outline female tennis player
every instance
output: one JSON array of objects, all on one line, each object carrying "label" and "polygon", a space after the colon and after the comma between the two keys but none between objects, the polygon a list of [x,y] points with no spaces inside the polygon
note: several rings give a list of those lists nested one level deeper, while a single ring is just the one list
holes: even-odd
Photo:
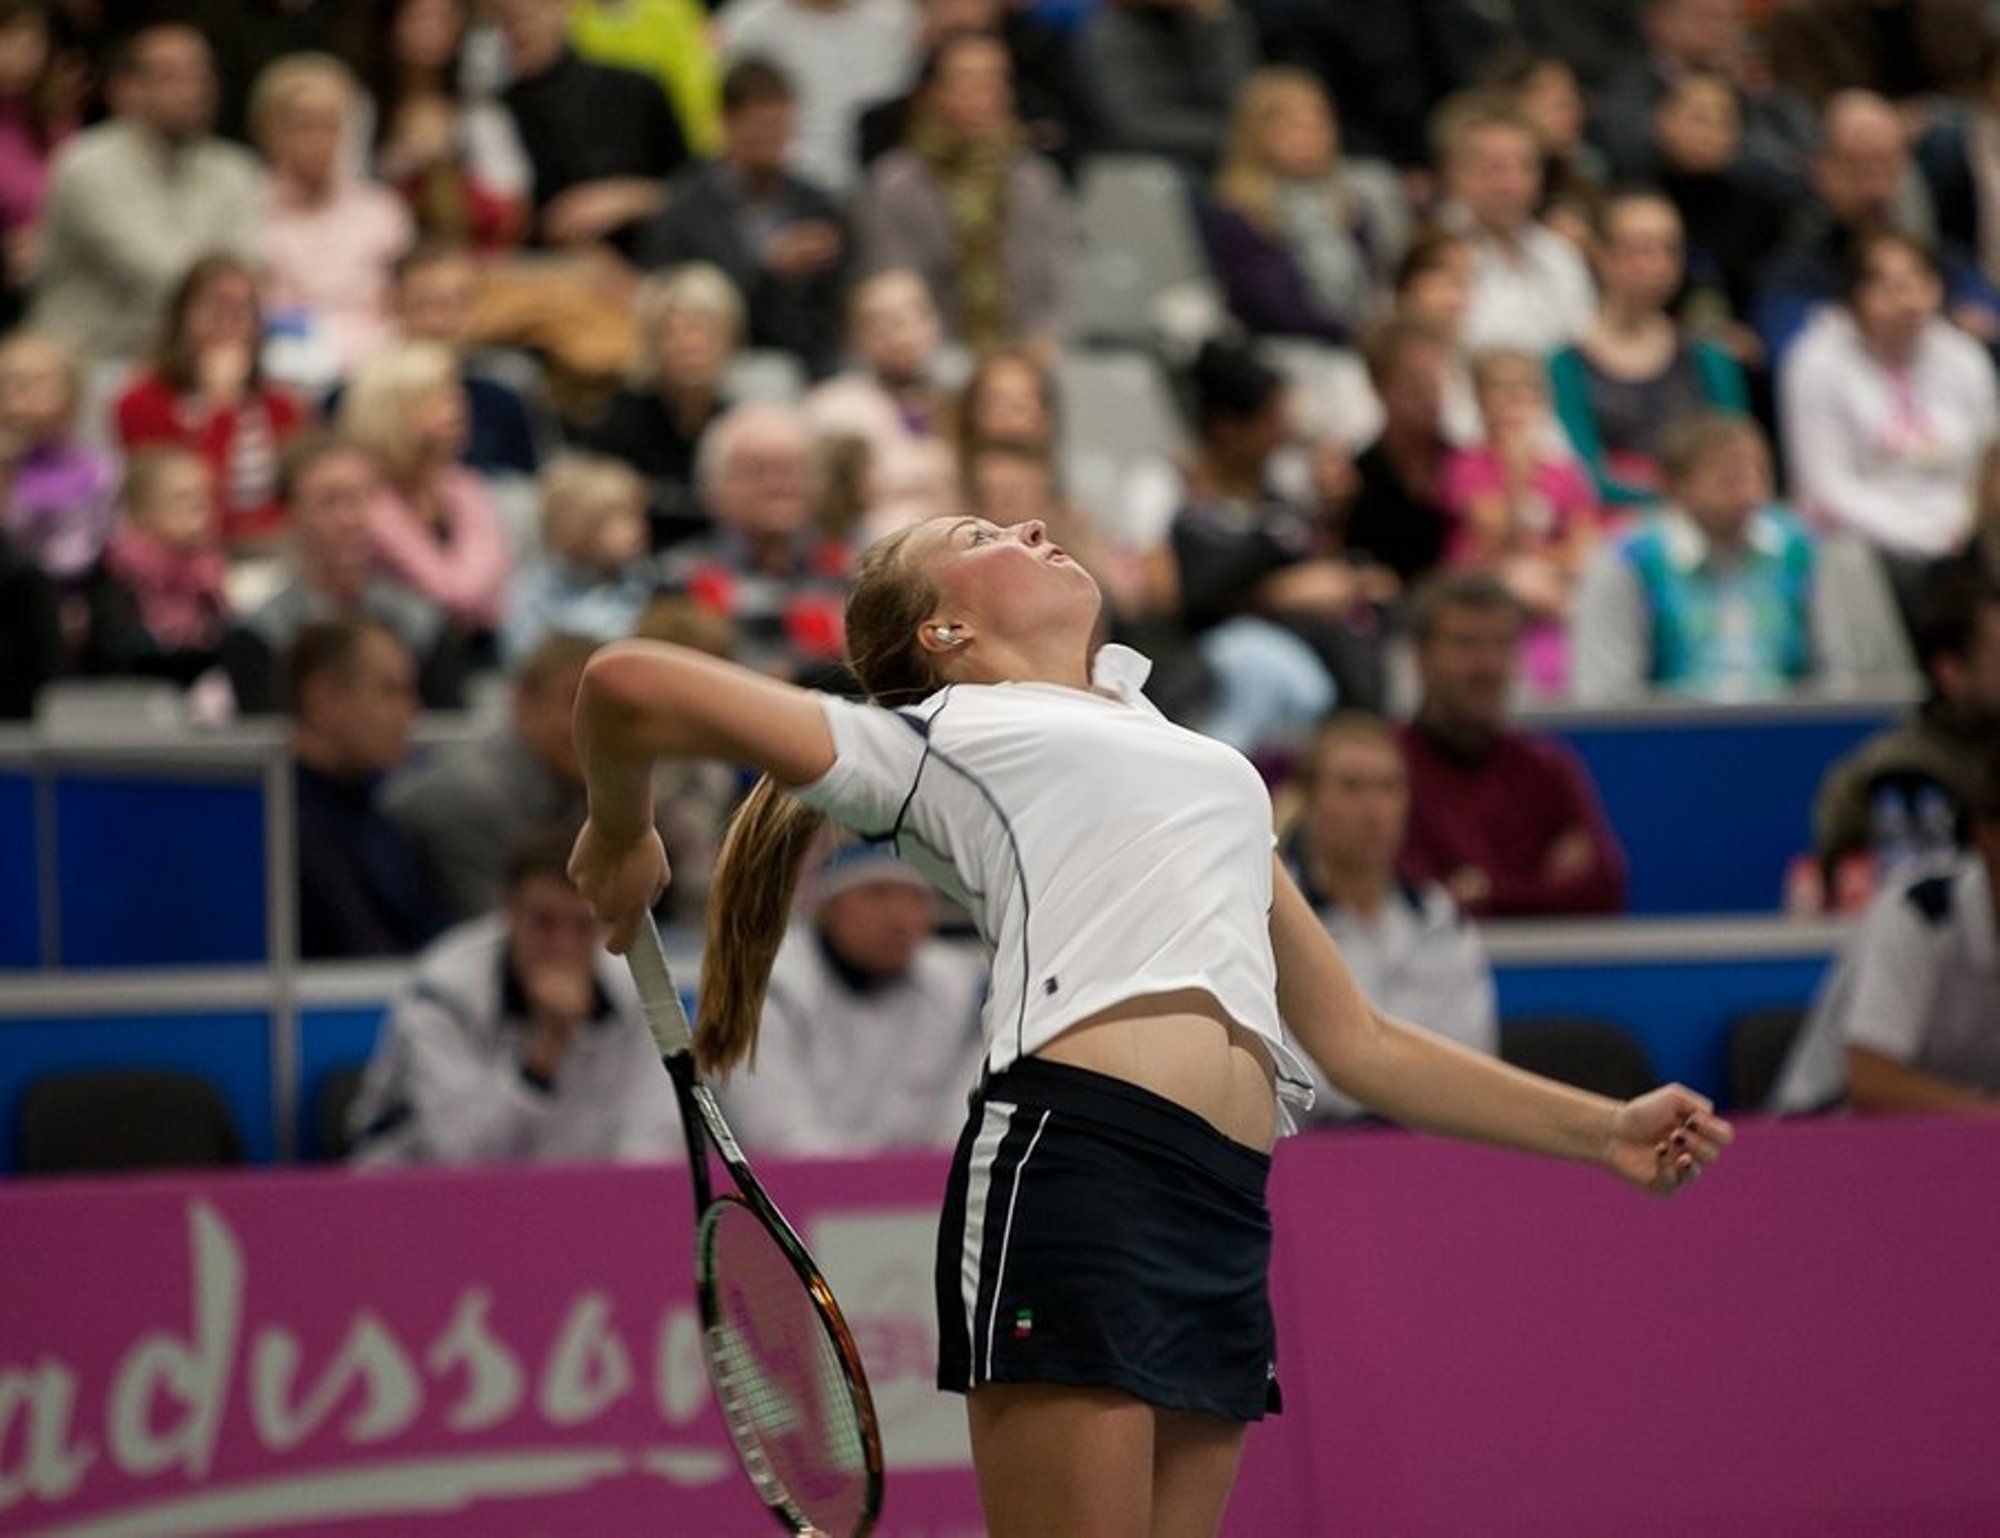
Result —
[{"label": "female tennis player", "polygon": [[1704,1098],[1674,1085],[1622,1104],[1526,1074],[1378,1014],[1358,993],[1332,943],[1274,856],[1270,801],[1256,770],[1236,751],[1167,722],[1140,694],[1145,660],[1115,645],[1093,651],[1096,585],[1033,521],[1009,528],[958,517],[916,524],[869,549],[848,607],[849,659],[872,704],[811,693],[690,651],[640,641],[609,646],[588,666],[576,716],[591,805],[570,869],[622,945],[669,875],[649,804],[655,759],[713,757],[754,764],[765,774],[731,827],[711,895],[697,1048],[705,1067],[726,1071],[754,1050],[761,993],[806,850],[824,815],[893,845],[970,911],[993,955],[985,1072],[949,1177],[937,1265],[941,1387],[965,1393],[981,1499],[994,1538],[1197,1538],[1219,1527],[1248,1423],[1277,1406],[1265,1183],[1273,1141],[1308,1088],[1280,1020],[1331,1081],[1381,1114],[1419,1128],[1605,1166],[1637,1186],[1669,1194],[1715,1159],[1733,1134]]}]

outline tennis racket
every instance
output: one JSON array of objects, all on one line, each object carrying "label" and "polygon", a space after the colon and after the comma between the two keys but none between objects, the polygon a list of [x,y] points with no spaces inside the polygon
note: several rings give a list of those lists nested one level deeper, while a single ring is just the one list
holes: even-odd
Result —
[{"label": "tennis racket", "polygon": [[[696,1278],[710,1380],[740,1461],[757,1493],[788,1533],[860,1537],[870,1532],[880,1511],[885,1476],[878,1425],[861,1359],[831,1289],[800,1238],[767,1195],[732,1134],[714,1094],[697,1076],[689,1025],[650,915],[639,923],[628,957],[646,1020],[672,1080],[688,1145],[696,1219]],[[711,1185],[708,1146],[717,1150],[737,1190],[716,1195]]]}]

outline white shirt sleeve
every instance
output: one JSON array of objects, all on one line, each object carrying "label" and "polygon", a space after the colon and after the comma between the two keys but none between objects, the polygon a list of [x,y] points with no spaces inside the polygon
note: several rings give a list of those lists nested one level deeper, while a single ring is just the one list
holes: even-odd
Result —
[{"label": "white shirt sleeve", "polygon": [[914,710],[891,710],[823,694],[821,701],[835,746],[835,764],[817,780],[793,791],[799,800],[866,837],[882,837],[894,830],[915,787],[928,749],[928,724],[923,714]]},{"label": "white shirt sleeve", "polygon": [[1931,1011],[1937,978],[1935,955],[1937,933],[1906,895],[1905,885],[1900,884],[1879,900],[1855,934],[1847,960],[1846,987],[1837,991],[1842,1012],[1838,1022],[1848,1045],[1867,1048],[1899,1063],[1914,1064],[1922,1049],[1924,1027]]}]

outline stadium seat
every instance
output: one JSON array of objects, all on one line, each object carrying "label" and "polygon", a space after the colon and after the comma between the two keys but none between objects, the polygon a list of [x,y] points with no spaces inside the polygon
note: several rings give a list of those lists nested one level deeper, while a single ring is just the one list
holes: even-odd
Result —
[{"label": "stadium seat", "polygon": [[1154,357],[1137,349],[1066,351],[1058,361],[1056,372],[1062,408],[1062,453],[1064,478],[1070,500],[1082,506],[1107,507],[1119,496],[1125,476],[1134,464],[1174,453],[1183,444],[1183,430],[1167,380]]},{"label": "stadium seat", "polygon": [[1744,1112],[1764,1109],[1809,1010],[1802,1006],[1790,1005],[1744,1011],[1732,1020],[1728,1042],[1728,1091],[1730,1107]]},{"label": "stadium seat", "polygon": [[149,735],[173,735],[189,725],[183,690],[165,679],[134,677],[92,677],[56,680],[44,686],[36,696],[35,725],[44,738],[59,742],[97,742],[106,740],[129,743]]},{"label": "stadium seat", "polygon": [[1189,353],[1223,324],[1225,310],[1190,210],[1185,182],[1171,163],[1157,157],[1116,155],[1092,157],[1084,166],[1078,198],[1077,325],[1080,336],[1095,341],[1166,347],[1170,352]]},{"label": "stadium seat", "polygon": [[19,1166],[23,1174],[224,1166],[242,1163],[243,1153],[238,1131],[219,1090],[207,1080],[182,1073],[147,1070],[109,1070],[47,1076],[28,1085],[21,1104]]},{"label": "stadium seat", "polygon": [[1584,1017],[1546,1016],[1502,1021],[1499,1054],[1504,1061],[1553,1079],[1623,1100],[1647,1092],[1661,1082],[1643,1047],[1631,1034],[1612,1022]]},{"label": "stadium seat", "polygon": [[1266,338],[1258,343],[1258,351],[1265,362],[1283,374],[1293,387],[1294,414],[1300,431],[1313,440],[1330,437],[1355,452],[1378,435],[1382,424],[1382,408],[1361,358],[1352,350],[1298,338]]},{"label": "stadium seat", "polygon": [[354,1064],[330,1070],[321,1078],[313,1102],[314,1154],[321,1160],[332,1162],[345,1158],[349,1144],[348,1112],[361,1084],[365,1069],[364,1064]]},{"label": "stadium seat", "polygon": [[746,349],[737,353],[729,363],[723,387],[724,397],[734,403],[766,402],[788,404],[798,401],[805,392],[807,382],[803,365],[791,354],[773,349]]}]

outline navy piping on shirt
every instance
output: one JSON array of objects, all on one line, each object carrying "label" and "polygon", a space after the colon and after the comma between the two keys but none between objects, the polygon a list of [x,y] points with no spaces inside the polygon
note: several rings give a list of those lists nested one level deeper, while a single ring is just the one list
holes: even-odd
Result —
[{"label": "navy piping on shirt", "polygon": [[[996,795],[981,777],[937,747],[931,730],[937,718],[951,702],[953,686],[946,686],[939,703],[927,718],[898,710],[895,714],[924,738],[925,748],[894,822],[885,836],[893,843],[900,843],[903,825],[919,787],[925,767],[934,756],[940,764],[965,780],[983,799],[999,821],[1013,856],[1022,905],[1021,928],[1021,956],[1022,978],[1016,1025],[1016,1056],[1022,1056],[1025,1036],[1025,1014],[1032,974],[1028,937],[1032,913],[1031,897],[1018,841],[1011,821]],[[926,842],[914,834],[913,839],[922,845]]]}]

